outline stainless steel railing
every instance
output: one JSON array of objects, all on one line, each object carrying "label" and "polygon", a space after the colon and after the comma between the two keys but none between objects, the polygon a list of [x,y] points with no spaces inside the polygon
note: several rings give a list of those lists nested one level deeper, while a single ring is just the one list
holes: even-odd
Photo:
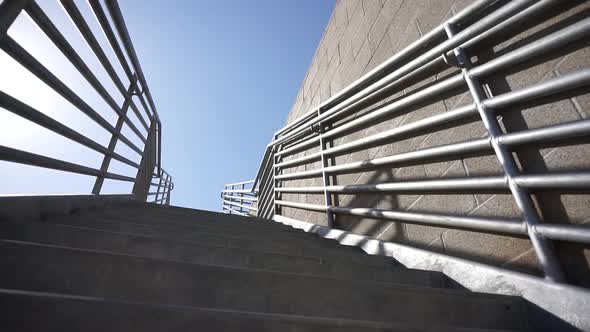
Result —
[{"label": "stainless steel railing", "polygon": [[225,185],[221,193],[223,212],[245,216],[250,215],[257,215],[258,210],[256,207],[258,199],[257,197],[257,193],[252,186],[254,182],[252,179],[251,181],[247,181],[229,184]]},{"label": "stainless steel railing", "polygon": [[[105,178],[133,183],[132,195],[135,200],[146,201],[155,194],[154,203],[169,204],[173,185],[170,175],[161,168],[161,143],[162,125],[150,91],[137,57],[118,4],[116,0],[105,0],[106,12],[99,0],[88,0],[97,21],[125,74],[130,84],[125,86],[98,40],[77,5],[73,1],[65,0],[60,1],[66,13],[118,91],[125,98],[121,106],[117,104],[115,96],[109,92],[55,24],[34,0],[4,0],[0,5],[0,49],[100,126],[112,135],[107,147],[103,146],[88,136],[73,129],[0,90],[0,107],[68,139],[104,155],[100,167],[94,168],[0,145],[0,160],[97,177],[90,193],[100,196]],[[8,30],[21,13],[26,13],[46,36],[89,84],[117,116],[116,125],[112,125],[96,110],[80,97],[76,87],[68,86],[8,34]],[[135,177],[108,172],[112,159],[138,170]],[[125,144],[142,159],[139,163],[132,161],[137,156],[126,156],[114,151],[118,142]],[[137,144],[121,131],[125,123],[142,144]],[[127,115],[130,109],[138,120],[134,121]],[[139,107],[133,100],[134,95],[140,101]],[[107,11],[113,23],[108,22]],[[150,192],[150,188],[154,188],[156,192]],[[146,137],[142,130],[148,132]]]},{"label": "stainless steel railing", "polygon": [[[470,54],[483,44],[502,41],[501,33],[519,28],[525,21],[564,4],[558,1],[484,1],[475,2],[327,100],[276,132],[268,146],[249,194],[257,198],[257,216],[269,219],[282,214],[283,207],[323,212],[330,227],[337,215],[349,215],[419,225],[451,228],[529,238],[540,265],[547,279],[558,282],[564,282],[563,272],[550,240],[590,244],[590,227],[583,225],[545,223],[534,206],[532,196],[539,191],[586,193],[590,190],[590,170],[534,174],[526,174],[518,166],[512,152],[517,148],[533,146],[581,145],[590,134],[590,120],[584,119],[516,132],[503,132],[497,118],[517,106],[548,103],[547,98],[559,99],[563,95],[581,94],[590,88],[590,67],[500,95],[493,95],[482,89],[481,80],[501,71],[536,62],[545,55],[561,51],[564,47],[588,38],[590,34],[590,18],[583,18],[574,23],[562,25],[544,37],[518,47],[482,64],[472,62]],[[521,214],[521,220],[502,218],[382,209],[366,206],[338,206],[335,195],[394,194],[475,194],[484,192],[511,194]],[[418,180],[371,184],[333,184],[332,180],[336,175],[366,172],[383,168],[419,165],[482,155],[495,155],[502,167],[503,175]],[[477,121],[483,123],[487,132],[485,137],[357,161],[336,162],[336,156],[382,146],[392,142]],[[403,112],[412,112],[421,105],[432,103],[454,89],[466,87],[474,103],[347,142],[335,145],[334,140],[361,128],[384,122],[387,118]],[[450,68],[456,68],[459,72],[420,88],[382,105],[377,103],[427,77],[432,77]],[[324,205],[298,202],[283,198],[284,194],[323,195]],[[294,185],[289,181],[313,178],[321,185]],[[351,116],[372,106],[372,110]],[[305,170],[297,169],[305,164]]]}]

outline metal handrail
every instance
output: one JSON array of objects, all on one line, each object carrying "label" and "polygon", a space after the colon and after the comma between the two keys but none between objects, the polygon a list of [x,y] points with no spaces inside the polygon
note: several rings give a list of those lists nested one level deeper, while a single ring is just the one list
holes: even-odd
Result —
[{"label": "metal handrail", "polygon": [[258,210],[256,206],[258,200],[257,197],[257,192],[254,186],[256,180],[249,180],[225,185],[223,190],[221,191],[222,205],[222,211],[232,214],[245,215],[249,215],[251,212],[256,214]]},{"label": "metal handrail", "polygon": [[[174,187],[170,176],[161,168],[161,122],[146,80],[134,49],[120,9],[116,0],[106,0],[105,5],[114,25],[112,26],[102,5],[98,0],[90,0],[89,3],[102,31],[106,37],[130,83],[126,88],[123,79],[117,74],[110,60],[75,3],[67,0],[60,0],[66,14],[72,21],[119,92],[125,98],[122,105],[117,104],[115,96],[109,93],[90,68],[39,5],[34,0],[5,0],[0,5],[0,48],[40,80],[100,126],[111,134],[111,140],[106,147],[4,92],[0,91],[0,107],[66,138],[100,153],[104,156],[100,168],[94,168],[0,145],[0,160],[97,177],[91,193],[100,197],[104,179],[111,179],[130,182],[134,184],[132,193],[136,200],[145,201],[151,196],[150,187],[158,189],[153,202],[165,204],[170,203],[170,192]],[[8,30],[21,13],[26,13],[32,20],[105,102],[117,116],[117,124],[113,126],[84,100],[80,97],[76,87],[68,86],[38,60],[8,35]],[[137,175],[134,177],[108,172],[111,160],[116,160],[137,169]],[[130,158],[114,151],[118,141],[122,142],[141,157],[141,163],[136,163]],[[144,147],[138,146],[121,131],[124,124],[128,126]],[[132,110],[137,119],[137,124],[127,116],[128,109]],[[133,96],[137,97],[141,104],[143,111],[134,103]],[[156,183],[152,182],[153,177],[160,180]],[[146,137],[140,128],[148,132]],[[127,53],[128,62],[122,50]],[[115,34],[119,35],[120,44]]]},{"label": "metal handrail", "polygon": [[[256,198],[257,216],[269,219],[281,215],[283,207],[324,212],[330,226],[332,218],[345,214],[412,224],[452,228],[529,238],[547,279],[556,282],[564,282],[563,272],[549,240],[590,244],[590,226],[543,223],[532,203],[531,195],[538,191],[585,192],[590,191],[590,170],[533,174],[521,173],[510,152],[517,147],[527,146],[578,145],[577,139],[590,137],[590,120],[586,119],[515,132],[505,133],[498,126],[496,116],[507,112],[524,103],[544,103],[546,97],[572,93],[590,87],[590,68],[580,70],[497,96],[488,96],[481,88],[479,81],[496,73],[533,62],[542,56],[589,37],[590,33],[590,17],[560,27],[546,36],[512,50],[483,64],[472,63],[467,53],[483,42],[493,40],[508,28],[515,29],[532,16],[551,10],[559,1],[484,1],[475,2],[327,100],[314,107],[296,120],[277,131],[268,144],[251,188],[234,192]],[[343,207],[331,203],[334,194],[361,195],[368,193],[389,193],[442,194],[479,192],[511,194],[522,215],[522,219],[513,219],[390,210],[359,206]],[[491,176],[402,181],[390,183],[331,185],[330,180],[335,174],[358,173],[380,168],[419,165],[480,155],[495,155],[500,159],[504,175]],[[488,136],[365,160],[327,163],[327,159],[339,155],[381,146],[399,139],[405,139],[476,121],[484,122]],[[327,145],[327,141],[382,121],[396,114],[411,111],[413,106],[429,102],[457,88],[466,88],[475,101],[468,105],[337,145]],[[434,75],[454,66],[459,73],[404,95],[386,104],[374,108],[355,117],[351,115],[411,86],[414,79]],[[324,195],[325,204],[296,202],[282,197],[286,194]],[[311,186],[295,186],[286,181],[317,177],[323,184]],[[315,152],[298,155],[300,151],[320,147]],[[306,165],[306,170],[294,170],[298,165]],[[309,167],[319,161],[319,167]],[[232,212],[225,204],[224,210]],[[224,192],[234,189],[226,187]]]}]

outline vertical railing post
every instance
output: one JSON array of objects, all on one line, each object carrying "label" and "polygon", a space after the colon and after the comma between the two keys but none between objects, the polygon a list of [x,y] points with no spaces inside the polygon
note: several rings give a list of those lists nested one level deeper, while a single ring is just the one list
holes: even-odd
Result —
[{"label": "vertical railing post", "polygon": [[[489,97],[476,77],[471,76],[469,70],[472,66],[471,60],[468,56],[463,48],[459,47],[454,50],[458,63],[462,70],[463,75],[476,106],[481,119],[486,129],[494,151],[499,162],[503,169],[508,185],[516,204],[521,212],[527,229],[528,235],[531,241],[537,257],[547,279],[557,282],[563,282],[565,278],[561,269],[558,259],[550,242],[540,234],[536,233],[534,229],[535,225],[539,224],[541,219],[536,210],[533,202],[529,194],[526,189],[519,187],[513,178],[521,174],[516,161],[508,149],[498,140],[498,136],[502,135],[502,131],[495,115],[492,110],[487,109],[483,104],[483,100]],[[455,34],[453,25],[445,24],[445,30],[449,39]]]},{"label": "vertical railing post", "polygon": [[[157,157],[157,163],[156,161],[157,167],[157,171],[159,175],[162,171],[161,162],[161,152],[162,146],[161,148],[162,136],[162,126],[160,122],[156,121],[157,140],[156,141],[157,153],[156,151]],[[155,117],[156,116],[152,117],[152,121],[153,121]]]},{"label": "vertical railing post", "polygon": [[133,194],[137,200],[144,202],[146,201],[149,188],[156,163],[156,153],[155,149],[157,137],[157,134],[155,130],[157,122],[153,119],[151,123],[149,132],[147,137],[142,156],[140,165],[133,188]]},{"label": "vertical railing post", "polygon": [[275,190],[278,186],[280,180],[277,180],[276,177],[277,174],[282,171],[274,167],[278,163],[277,159],[282,157],[280,156],[276,156],[275,152],[282,148],[282,144],[279,143],[278,150],[274,145],[271,152],[272,163],[271,168],[272,172],[270,172],[271,179],[272,183],[272,215],[268,219],[272,219],[279,211],[275,202],[280,198],[276,195],[281,195]]},{"label": "vertical railing post", "polygon": [[158,184],[156,192],[155,201],[158,202],[160,198],[160,191],[162,187],[162,184],[163,174],[160,169],[160,171],[158,174]]},{"label": "vertical railing post", "polygon": [[165,200],[165,204],[168,205],[170,204],[170,200],[171,186],[172,186],[171,182],[171,178],[168,173],[167,175],[166,173],[166,181],[165,194],[166,192]]},{"label": "vertical railing post", "polygon": [[[243,198],[245,194],[246,193],[242,192],[240,194],[240,208],[242,212],[249,213],[249,210],[244,208],[244,202]],[[241,190],[245,190],[245,185],[243,182],[241,185]]]},{"label": "vertical railing post", "polygon": [[[329,173],[325,172],[325,168],[329,166],[328,161],[323,151],[328,148],[327,143],[323,135],[324,131],[324,127],[321,121],[318,123],[319,129],[319,141],[321,161],[322,173],[322,177],[323,183],[325,204],[326,208],[327,220],[328,227],[333,227],[334,219],[334,215],[331,209],[332,203],[332,198],[330,193],[327,188],[330,184]],[[321,114],[318,108],[318,116]]]},{"label": "vertical railing post", "polygon": [[[234,196],[234,192],[231,193],[232,198],[230,198],[230,204],[229,206],[230,210],[230,214],[234,214],[234,209],[231,203],[235,201],[235,198],[232,196]],[[232,183],[231,188],[232,191],[235,190],[235,184],[234,186]]]},{"label": "vertical railing post", "polygon": [[225,196],[228,194],[224,191],[228,190],[228,185],[224,185],[224,188],[222,194],[221,192],[222,204],[222,212],[224,213],[228,212],[224,208],[226,205],[225,200]]},{"label": "vertical railing post", "polygon": [[[127,112],[131,104],[132,98],[136,89],[137,78],[134,74],[126,92],[125,99],[121,108],[120,116],[118,118],[115,128],[115,132],[113,133],[109,142],[108,148],[109,154],[105,155],[102,162],[100,170],[103,173],[107,172],[109,166],[112,159],[112,154],[114,153],[117,142],[123,126],[125,122],[127,116]],[[104,176],[98,176],[95,181],[92,191],[92,194],[96,195],[100,194],[104,181]]]}]

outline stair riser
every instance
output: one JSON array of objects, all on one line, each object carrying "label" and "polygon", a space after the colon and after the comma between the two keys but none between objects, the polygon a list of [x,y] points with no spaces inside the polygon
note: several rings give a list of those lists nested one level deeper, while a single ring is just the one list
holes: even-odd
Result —
[{"label": "stair riser", "polygon": [[145,216],[155,218],[162,220],[174,220],[178,222],[199,222],[225,225],[229,227],[246,228],[253,226],[261,229],[265,229],[273,231],[293,231],[290,227],[268,220],[257,219],[225,214],[208,212],[200,213],[183,213],[167,212],[166,209],[138,209],[134,210],[127,209],[123,210],[110,210],[92,214],[102,217],[109,217],[132,218],[139,216]]},{"label": "stair riser", "polygon": [[74,251],[63,249],[2,243],[0,249],[4,253],[0,258],[2,270],[11,272],[0,274],[0,284],[7,288],[74,294],[139,301],[265,312],[301,315],[317,315],[327,317],[411,323],[429,322],[433,324],[489,328],[520,328],[521,300],[513,298],[410,287],[380,287],[364,283],[241,270],[205,267],[196,265],[172,263],[129,257]]},{"label": "stair riser", "polygon": [[[319,319],[282,316],[260,315],[238,312],[218,312],[196,308],[160,307],[137,304],[46,296],[26,296],[0,293],[0,308],[3,314],[0,318],[0,324],[6,331],[79,331],[90,332],[121,331],[156,332],[167,331],[174,332],[194,331],[261,332],[290,331],[295,332],[355,332],[362,331],[385,332],[470,332],[470,330],[449,328],[439,326],[431,327],[401,326],[388,328],[381,323],[361,322],[353,322],[340,320],[328,321]],[[484,332],[478,329],[472,332]]]},{"label": "stair riser", "polygon": [[207,223],[196,220],[188,222],[177,222],[173,220],[165,219],[154,219],[154,217],[142,216],[136,216],[132,218],[116,217],[80,216],[80,217],[56,219],[47,222],[52,222],[72,224],[77,224],[80,222],[100,222],[123,223],[161,229],[176,231],[184,233],[188,232],[201,233],[213,233],[235,238],[262,239],[273,239],[280,238],[286,240],[295,240],[315,242],[328,246],[338,246],[338,242],[329,240],[325,241],[317,241],[317,236],[315,235],[291,228],[292,232],[284,231],[277,231],[263,230],[256,226],[249,226],[245,228],[235,228],[217,223]]},{"label": "stair riser", "polygon": [[340,263],[314,258],[310,258],[252,252],[239,249],[205,247],[166,240],[113,233],[42,224],[5,224],[0,226],[0,238],[40,243],[92,250],[99,250],[158,259],[181,261],[189,263],[263,269],[275,271],[328,277],[341,279],[390,282],[411,284],[432,287],[446,287],[445,276],[441,273],[395,268],[380,268],[349,263]]},{"label": "stair riser", "polygon": [[203,246],[233,248],[297,256],[312,257],[328,257],[345,258],[349,261],[369,266],[398,265],[395,260],[384,257],[366,255],[356,247],[338,246],[335,241],[327,242],[319,238],[314,238],[306,241],[296,240],[284,240],[278,239],[274,240],[258,239],[228,238],[222,235],[207,233],[191,232],[147,225],[136,224],[128,222],[94,220],[84,219],[68,219],[64,222],[69,225],[84,227],[95,229],[126,233],[153,237],[164,238],[176,241],[186,241],[196,243]]}]

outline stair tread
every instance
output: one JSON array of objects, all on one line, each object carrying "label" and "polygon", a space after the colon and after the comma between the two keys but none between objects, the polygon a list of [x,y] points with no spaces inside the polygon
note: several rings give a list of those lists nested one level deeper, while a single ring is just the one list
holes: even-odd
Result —
[{"label": "stair tread", "polygon": [[196,216],[186,216],[164,215],[142,212],[144,213],[132,214],[98,213],[77,214],[73,216],[86,217],[88,216],[97,218],[129,220],[134,221],[142,221],[148,223],[173,224],[174,225],[189,227],[210,228],[224,230],[238,230],[241,232],[262,232],[275,235],[301,237],[308,237],[307,233],[279,223],[269,221],[265,222],[259,222],[247,224],[224,220],[222,214],[216,217],[207,218],[203,218]]},{"label": "stair tread", "polygon": [[390,265],[400,265],[397,261],[389,257],[369,255],[359,248],[350,246],[343,246],[332,240],[328,241],[324,239],[310,235],[310,239],[305,241],[297,240],[284,240],[280,238],[262,239],[248,238],[243,238],[221,234],[205,232],[190,232],[180,229],[168,228],[164,226],[158,226],[144,225],[135,223],[103,220],[91,220],[87,218],[64,218],[50,220],[48,223],[72,225],[104,230],[121,232],[138,235],[172,239],[176,241],[190,241],[206,246],[219,246],[257,250],[272,253],[278,253],[314,257],[344,257],[348,260],[360,264],[375,266]]},{"label": "stair tread", "polygon": [[238,239],[242,238],[251,240],[272,241],[279,239],[282,241],[294,241],[316,246],[337,248],[341,247],[337,241],[318,238],[315,234],[305,233],[292,233],[288,232],[278,233],[273,233],[261,232],[255,227],[249,227],[248,230],[238,230],[227,227],[217,227],[196,222],[189,224],[181,224],[173,223],[173,220],[165,220],[158,222],[150,222],[140,216],[133,218],[126,218],[122,217],[116,218],[90,215],[86,216],[55,219],[55,222],[73,224],[98,222],[115,224],[119,225],[123,223],[140,227],[173,231],[184,233],[190,232],[196,234],[206,234]]},{"label": "stair tread", "polygon": [[0,238],[92,250],[101,250],[116,253],[129,254],[151,258],[181,261],[192,263],[210,265],[219,265],[265,269],[274,271],[314,275],[324,275],[331,278],[404,283],[426,285],[432,287],[444,287],[451,283],[444,274],[437,272],[405,269],[394,265],[368,266],[342,260],[313,257],[306,257],[250,251],[234,248],[216,248],[201,246],[197,243],[185,243],[164,239],[114,232],[82,228],[74,226],[39,223],[2,223],[0,227]]},{"label": "stair tread", "polygon": [[233,227],[249,227],[254,226],[261,229],[292,232],[293,228],[269,220],[253,217],[246,217],[237,215],[203,210],[172,207],[157,206],[153,207],[132,207],[119,207],[103,211],[91,211],[85,213],[93,213],[99,215],[122,216],[147,215],[170,218],[174,218],[180,221],[189,222],[210,222],[222,225],[227,225]]},{"label": "stair tread", "polygon": [[[333,319],[322,317],[261,313],[235,310],[222,310],[190,306],[175,306],[90,297],[62,294],[0,289],[0,303],[7,304],[2,306],[4,315],[0,319],[2,326],[11,330],[30,330],[91,331],[125,330],[130,331],[183,331],[195,329],[211,331],[292,331],[305,332],[328,331],[353,331],[368,330],[376,332],[399,332],[403,331],[426,332],[434,331],[453,332],[501,332],[501,330],[488,330],[439,326],[426,326],[343,319]],[[29,312],[36,312],[35,319],[31,321]]]},{"label": "stair tread", "polygon": [[225,267],[215,267],[164,261],[60,247],[0,241],[3,254],[0,259],[6,270],[14,273],[0,275],[1,286],[7,288],[64,293],[102,297],[115,297],[128,300],[188,305],[291,314],[310,315],[320,312],[322,316],[336,318],[344,317],[364,320],[415,323],[426,319],[438,324],[493,328],[521,328],[522,299],[512,297],[415,286],[358,281],[338,280],[265,271],[258,271]]}]

